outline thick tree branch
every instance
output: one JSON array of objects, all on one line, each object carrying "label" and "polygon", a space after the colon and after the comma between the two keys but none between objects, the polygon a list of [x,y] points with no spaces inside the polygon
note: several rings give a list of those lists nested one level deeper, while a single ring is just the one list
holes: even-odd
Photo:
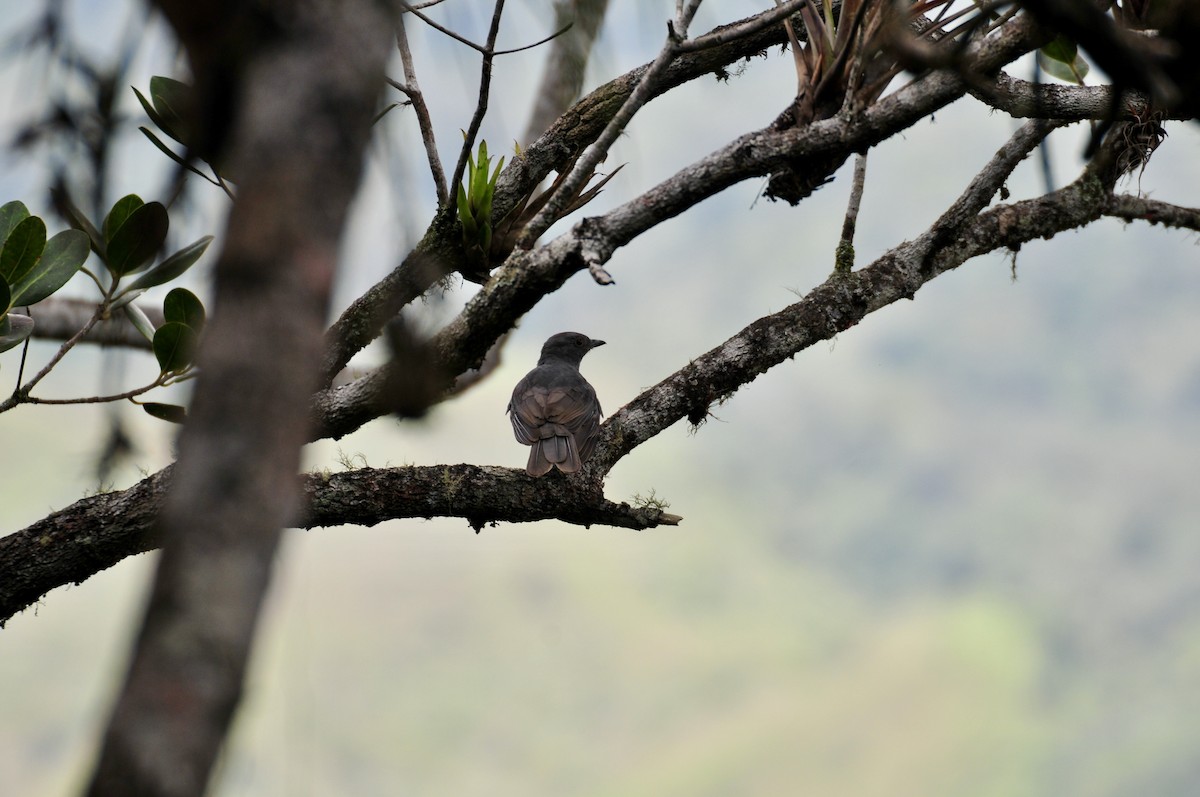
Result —
[{"label": "thick tree branch", "polygon": [[1149,110],[1148,96],[1143,92],[1128,90],[1123,93],[1119,102],[1114,105],[1114,88],[1110,86],[1078,86],[1036,83],[1015,78],[1001,72],[992,84],[976,84],[971,86],[971,94],[989,106],[1017,118],[1053,118],[1067,121],[1110,119],[1115,108],[1120,114],[1119,120],[1143,119]]},{"label": "thick tree branch", "polygon": [[17,612],[31,605],[55,587],[79,583],[130,556],[157,548],[160,543],[153,524],[166,492],[172,468],[168,467],[125,490],[88,497],[49,515],[21,531],[0,537],[0,571],[5,575],[0,581],[0,627]]},{"label": "thick tree branch", "polygon": [[[307,474],[299,478],[304,508],[293,524],[302,528],[330,527],[349,523],[366,526],[404,518],[460,517],[479,530],[485,524],[553,519],[582,526],[601,525],[639,530],[680,523],[681,518],[651,507],[635,507],[605,499],[596,481],[562,477],[534,479],[518,469],[464,465],[364,469],[328,474]],[[0,583],[0,628],[17,613],[34,604],[54,588],[83,581],[133,555],[158,548],[162,540],[153,523],[170,485],[172,468],[163,469],[126,490],[84,498],[22,530],[0,538],[0,571],[7,575]]]},{"label": "thick tree branch", "polygon": [[1150,51],[1147,40],[1135,35],[1106,13],[1107,4],[1074,0],[1021,0],[1020,5],[1050,29],[1062,33],[1087,51],[1099,66],[1119,85],[1148,91],[1154,98],[1156,107],[1171,107],[1182,99],[1181,90],[1163,68],[1161,59]]},{"label": "thick tree branch", "polygon": [[1170,227],[1200,231],[1200,209],[1183,207],[1143,197],[1123,194],[1112,197],[1105,211],[1105,215],[1121,218],[1130,221],[1138,220]]}]

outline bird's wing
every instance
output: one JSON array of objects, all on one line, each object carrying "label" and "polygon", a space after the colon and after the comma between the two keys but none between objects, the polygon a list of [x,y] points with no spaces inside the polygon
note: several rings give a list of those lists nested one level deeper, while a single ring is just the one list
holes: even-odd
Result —
[{"label": "bird's wing", "polygon": [[535,386],[535,372],[531,372],[516,385],[508,409],[515,437],[524,444],[531,445],[542,437],[541,429],[547,422],[547,412],[546,407],[548,388]]}]

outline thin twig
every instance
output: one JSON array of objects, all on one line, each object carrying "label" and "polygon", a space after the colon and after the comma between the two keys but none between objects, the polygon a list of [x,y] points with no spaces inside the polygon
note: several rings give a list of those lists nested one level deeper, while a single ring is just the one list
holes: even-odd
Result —
[{"label": "thin twig", "polygon": [[494,42],[488,45],[480,45],[446,27],[441,25],[418,10],[436,4],[436,2],[427,3],[414,5],[406,3],[401,4],[401,12],[411,12],[429,26],[484,55],[488,55],[492,57],[520,52],[539,46],[563,34],[572,27],[570,23],[546,37],[533,43],[510,49],[498,51],[494,49]]},{"label": "thin twig", "polygon": [[452,30],[441,25],[417,9],[426,6],[416,6],[406,3],[401,3],[401,11],[412,13],[428,25],[436,30],[473,49],[483,54],[487,55],[487,48],[481,46],[457,33]]},{"label": "thin twig", "polygon": [[[692,0],[680,12],[673,23],[669,22],[667,39],[660,53],[646,71],[634,90],[611,119],[597,139],[584,151],[566,179],[522,232],[517,246],[528,249],[559,216],[606,156],[610,148],[635,114],[652,96],[653,87],[677,55],[679,44],[686,40],[687,30],[701,0]],[[593,271],[593,275],[600,283],[607,274],[601,269],[599,273]]]},{"label": "thin twig", "polygon": [[789,0],[777,4],[776,8],[745,20],[740,23],[721,27],[701,36],[680,43],[677,52],[693,52],[721,45],[744,36],[748,36],[782,21],[789,17],[809,0]]},{"label": "thin twig", "polygon": [[393,86],[402,91],[412,102],[425,148],[440,207],[446,207],[449,202],[449,193],[445,175],[436,146],[436,142],[430,114],[419,86],[412,56],[405,29],[403,17],[397,22],[396,41],[401,57],[406,83],[403,87],[392,81]]},{"label": "thin twig", "polygon": [[29,393],[99,321],[105,308],[105,304],[101,304],[86,324],[74,335],[61,345],[59,349],[47,364],[27,383],[17,389],[11,397],[0,403],[0,413],[10,410],[27,400]]},{"label": "thin twig", "polygon": [[563,35],[573,28],[574,21],[568,23],[553,33],[539,40],[529,44],[514,48],[503,50],[496,50],[492,52],[493,56],[507,55],[526,51],[537,47],[547,43]]},{"label": "thin twig", "polygon": [[468,159],[474,148],[474,142],[488,106],[494,49],[505,0],[497,0],[495,6],[486,46],[481,52],[483,53],[478,101],[476,109],[465,135],[463,144],[450,185],[456,190],[461,183]]},{"label": "thin twig", "polygon": [[161,376],[150,384],[117,394],[102,396],[96,396],[60,399],[26,396],[23,403],[51,405],[66,405],[108,403],[129,399],[141,395],[167,383]]},{"label": "thin twig", "polygon": [[[26,338],[22,346],[22,352],[16,382],[14,389],[14,396],[18,393],[20,388],[26,363],[28,351],[32,338],[32,336]],[[27,305],[25,308],[25,314],[30,316],[30,309]]]},{"label": "thin twig", "polygon": [[840,241],[837,247],[835,257],[835,273],[849,274],[853,269],[855,256],[853,243],[865,180],[867,152],[856,155],[853,181],[849,198]]}]

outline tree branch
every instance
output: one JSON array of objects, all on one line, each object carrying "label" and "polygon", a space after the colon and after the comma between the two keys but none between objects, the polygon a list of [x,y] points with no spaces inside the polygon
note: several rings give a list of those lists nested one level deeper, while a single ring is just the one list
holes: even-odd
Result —
[{"label": "tree branch", "polygon": [[494,50],[504,6],[505,0],[496,0],[486,45],[482,50],[481,70],[476,109],[466,130],[461,151],[448,187],[451,192],[457,191],[462,179],[470,156],[474,149],[474,143],[488,106],[493,60],[496,54]]},{"label": "tree branch", "polygon": [[[367,468],[332,474],[307,474],[299,478],[305,508],[293,522],[300,528],[330,527],[350,523],[367,527],[398,518],[464,517],[477,531],[487,524],[555,519],[582,526],[601,525],[639,530],[680,523],[681,518],[651,507],[637,507],[605,500],[596,481],[562,477],[535,479],[520,469],[461,465],[379,469]],[[34,604],[54,588],[83,581],[133,555],[158,548],[162,539],[154,524],[170,484],[173,468],[166,468],[126,490],[84,498],[22,530],[0,538],[0,571],[7,575],[0,583],[0,628],[17,613]]]},{"label": "tree branch", "polygon": [[439,206],[449,206],[449,194],[445,174],[437,150],[431,117],[418,83],[414,64],[406,32],[403,16],[397,22],[396,35],[397,47],[401,56],[402,66],[405,77],[405,85],[396,87],[411,99],[426,152]]},{"label": "tree branch", "polygon": [[[324,384],[329,384],[353,356],[378,336],[384,324],[434,284],[463,266],[460,228],[452,212],[435,216],[422,240],[399,266],[352,303],[326,333],[322,369]],[[612,80],[588,94],[558,119],[549,130],[510,162],[498,178],[492,217],[501,219],[552,172],[561,168],[599,135],[612,116],[639,83],[649,63]],[[650,92],[656,97],[684,83],[706,75],[726,76],[725,70],[730,64],[762,54],[767,48],[785,43],[782,26],[769,26],[749,32],[726,43],[696,52],[684,54],[674,60]],[[714,29],[713,33],[745,24],[744,20]]]},{"label": "tree branch", "polygon": [[[547,294],[556,290],[578,270],[604,265],[618,248],[650,229],[739,182],[768,174],[774,169],[803,160],[830,162],[832,153],[847,155],[862,151],[907,128],[966,93],[966,83],[953,71],[929,74],[858,113],[847,113],[803,127],[780,130],[769,128],[743,136],[684,169],[643,194],[603,215],[584,219],[570,231],[533,250],[515,252],[497,274],[434,339],[446,374],[456,374],[477,366],[492,343]],[[382,396],[387,370],[386,366],[358,380],[314,395],[314,426],[317,436],[341,437],[388,411]],[[990,74],[1036,45],[1041,34],[1030,20],[1018,18],[1002,34],[981,41],[968,52],[969,66],[978,73]]]},{"label": "tree branch", "polygon": [[[856,325],[867,315],[902,298],[911,298],[924,283],[982,253],[1085,225],[1098,218],[1107,194],[1091,189],[1095,179],[1089,170],[1076,184],[1034,202],[1001,207],[977,216],[1005,179],[1051,128],[1047,123],[1035,122],[1025,124],[974,179],[965,192],[920,238],[897,246],[860,272],[836,272],[802,299],[775,314],[758,319],[722,344],[694,360],[614,413],[603,425],[598,446],[587,468],[605,474],[621,457],[683,418],[698,426],[708,417],[710,406],[728,399],[738,388],[806,348]],[[1004,234],[997,234],[997,218],[1004,218]]]},{"label": "tree branch", "polygon": [[1200,231],[1200,209],[1184,207],[1142,197],[1123,194],[1112,197],[1105,211],[1105,215],[1121,218],[1127,221],[1141,220],[1153,224],[1162,224],[1168,227]]},{"label": "tree branch", "polygon": [[546,60],[541,81],[522,142],[528,144],[545,132],[579,97],[592,47],[607,10],[608,0],[556,0],[555,5],[555,21],[558,26],[574,23],[568,32],[554,40]]},{"label": "tree branch", "polygon": [[[1095,120],[1110,119],[1115,108],[1119,113],[1119,120],[1144,119],[1149,110],[1149,99],[1143,91],[1126,90],[1121,94],[1119,102],[1114,104],[1115,89],[1111,86],[1078,86],[1036,83],[1015,78],[1001,72],[992,84],[975,84],[970,87],[971,94],[987,105],[1017,118],[1053,118],[1072,121],[1090,119]],[[1178,112],[1173,118],[1184,118]]]},{"label": "tree branch", "polygon": [[[517,244],[521,248],[529,248],[562,213],[570,199],[578,195],[586,181],[590,179],[598,165],[605,159],[610,148],[640,108],[656,95],[655,85],[673,60],[678,56],[680,44],[687,40],[687,31],[699,2],[680,4],[675,20],[669,24],[666,40],[659,54],[645,71],[635,88],[608,121],[598,137],[583,153],[560,186],[523,230]],[[594,275],[598,283],[607,284],[612,280],[601,268]]]}]

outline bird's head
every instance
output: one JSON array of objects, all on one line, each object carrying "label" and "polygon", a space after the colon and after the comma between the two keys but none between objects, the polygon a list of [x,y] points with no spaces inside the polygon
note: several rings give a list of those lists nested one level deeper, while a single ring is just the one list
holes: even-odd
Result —
[{"label": "bird's head", "polygon": [[572,363],[578,366],[585,354],[592,349],[605,344],[603,340],[592,339],[580,333],[572,332],[561,332],[550,337],[542,347],[539,365],[551,361],[563,361]]}]

